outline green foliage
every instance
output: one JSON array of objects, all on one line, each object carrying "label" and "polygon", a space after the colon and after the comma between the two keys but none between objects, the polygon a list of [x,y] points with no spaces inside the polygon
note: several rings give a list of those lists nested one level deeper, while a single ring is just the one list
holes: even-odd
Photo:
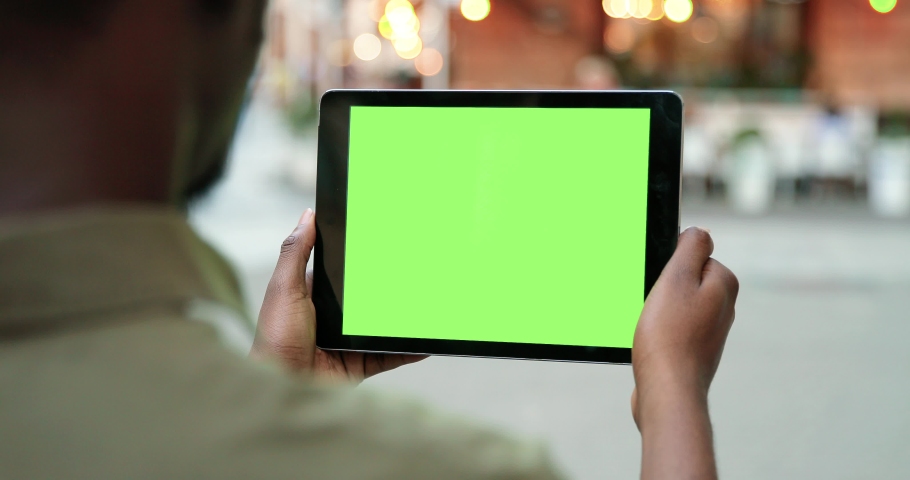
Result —
[{"label": "green foliage", "polygon": [[748,142],[757,140],[762,141],[762,136],[760,131],[754,128],[748,128],[740,131],[732,138],[731,143],[734,148],[738,147]]},{"label": "green foliage", "polygon": [[906,137],[910,136],[910,113],[906,112],[887,112],[881,114],[879,121],[879,137],[896,138]]},{"label": "green foliage", "polygon": [[307,131],[311,130],[315,127],[318,115],[317,104],[310,99],[308,95],[300,95],[289,103],[284,111],[285,116],[292,131],[296,134],[302,134]]}]

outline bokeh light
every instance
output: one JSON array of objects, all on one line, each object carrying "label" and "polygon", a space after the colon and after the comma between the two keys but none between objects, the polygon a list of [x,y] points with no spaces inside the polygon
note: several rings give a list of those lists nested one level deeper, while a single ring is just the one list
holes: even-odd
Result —
[{"label": "bokeh light", "polygon": [[695,40],[702,43],[712,43],[717,39],[719,32],[719,26],[716,20],[710,17],[701,17],[693,21],[692,26],[692,35]]},{"label": "bokeh light", "polygon": [[422,42],[420,38],[416,36],[416,41],[411,48],[407,49],[399,48],[396,47],[396,52],[401,58],[410,60],[418,56],[421,52],[423,48]]},{"label": "bokeh light", "polygon": [[655,21],[663,18],[664,14],[663,2],[659,0],[655,0],[653,3],[652,8],[648,15],[645,17],[649,20]]},{"label": "bokeh light", "polygon": [[604,12],[609,16],[613,18],[633,18],[655,20],[662,18],[663,14],[662,0],[603,0],[602,5]]},{"label": "bokeh light", "polygon": [[604,36],[604,45],[612,54],[622,54],[631,50],[634,45],[636,40],[636,36],[634,28],[626,21],[614,21],[609,24]]},{"label": "bokeh light", "polygon": [[438,74],[442,69],[444,60],[441,53],[437,50],[433,48],[426,48],[415,59],[415,67],[420,74],[426,76],[433,76]]},{"label": "bokeh light", "polygon": [[377,25],[378,31],[382,37],[387,39],[391,39],[394,33],[390,23],[385,15],[383,15]]},{"label": "bokeh light", "polygon": [[896,6],[898,0],[870,0],[870,4],[873,9],[880,13],[888,13],[892,11]]},{"label": "bokeh light", "polygon": [[692,15],[694,9],[692,0],[666,0],[664,6],[664,11],[667,18],[673,22],[680,23],[687,21]]},{"label": "bokeh light", "polygon": [[460,9],[463,16],[470,21],[479,21],[485,19],[489,14],[491,10],[490,0],[462,0],[461,2]]},{"label": "bokeh light", "polygon": [[390,26],[398,35],[408,32],[416,32],[419,28],[419,22],[415,13],[412,9],[401,7],[399,7],[386,14]]},{"label": "bokeh light", "polygon": [[405,10],[409,10],[413,15],[414,11],[414,8],[410,1],[406,0],[389,0],[385,6],[384,12],[386,16],[390,18],[394,16],[393,12],[401,9]]},{"label": "bokeh light", "polygon": [[381,41],[374,35],[368,33],[360,35],[356,38],[353,44],[353,50],[356,57],[365,61],[369,61],[378,57],[381,52]]},{"label": "bokeh light", "polygon": [[393,47],[398,51],[410,51],[414,49],[421,40],[418,36],[414,36],[406,37],[397,38],[399,37],[393,37],[392,41]]},{"label": "bokeh light", "polygon": [[603,0],[602,6],[607,15],[613,18],[629,18],[631,15],[631,0]]},{"label": "bokeh light", "polygon": [[420,53],[422,42],[418,35],[420,28],[420,23],[417,17],[412,4],[406,0],[390,0],[386,5],[385,9],[388,28],[383,34],[386,38],[390,39],[397,53],[403,58],[410,59]]},{"label": "bokeh light", "polygon": [[633,1],[634,5],[630,5],[630,12],[632,17],[637,18],[646,18],[651,12],[655,3],[651,0],[638,0],[634,2]]}]

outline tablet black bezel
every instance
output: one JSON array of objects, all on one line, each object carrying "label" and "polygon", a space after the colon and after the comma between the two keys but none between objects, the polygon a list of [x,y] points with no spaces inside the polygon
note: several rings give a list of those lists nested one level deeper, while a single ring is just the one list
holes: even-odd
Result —
[{"label": "tablet black bezel", "polygon": [[[323,349],[530,359],[608,363],[631,363],[631,349],[539,344],[342,335],[342,316],[344,257],[346,215],[350,108],[354,106],[576,108],[650,108],[650,130],[645,277],[643,299],[647,295],[675,248],[679,230],[679,211],[683,108],[682,100],[676,93],[666,91],[448,91],[410,90],[330,90],[321,99],[319,118],[316,211],[317,237],[315,247],[313,300],[318,314],[317,345]],[[377,285],[391,294],[395,294],[394,286]]]}]

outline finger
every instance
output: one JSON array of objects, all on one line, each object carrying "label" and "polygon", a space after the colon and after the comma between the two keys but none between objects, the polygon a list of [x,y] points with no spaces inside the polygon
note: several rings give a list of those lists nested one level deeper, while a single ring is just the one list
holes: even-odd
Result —
[{"label": "finger", "polygon": [[735,301],[738,295],[739,287],[739,281],[733,272],[728,268],[713,258],[709,258],[704,267],[703,284],[711,283],[716,284],[723,289],[732,301]]},{"label": "finger", "polygon": [[632,415],[633,417],[633,421],[639,426],[638,410],[637,399],[637,388],[633,387],[633,391],[630,399]]},{"label": "finger", "polygon": [[301,294],[305,297],[309,297],[305,272],[308,261],[316,239],[315,224],[315,214],[311,209],[307,209],[302,216],[298,225],[282,244],[277,266],[272,280],[278,283],[275,286],[286,292],[290,291]]},{"label": "finger", "polygon": [[679,237],[676,249],[668,265],[675,272],[682,277],[697,280],[700,284],[705,265],[714,249],[714,244],[709,232],[705,229],[698,227],[689,227]]},{"label": "finger", "polygon": [[367,378],[380,373],[389,371],[404,365],[415,363],[429,357],[426,355],[400,354],[376,354],[368,358],[364,357],[364,377]]}]

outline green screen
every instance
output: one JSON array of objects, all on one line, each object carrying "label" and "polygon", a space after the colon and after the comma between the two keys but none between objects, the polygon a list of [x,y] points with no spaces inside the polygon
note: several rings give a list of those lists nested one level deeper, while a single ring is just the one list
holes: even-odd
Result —
[{"label": "green screen", "polygon": [[634,330],[643,304],[650,110],[641,109],[547,108],[351,107],[349,169],[342,332],[349,335],[619,347],[631,347]]}]

